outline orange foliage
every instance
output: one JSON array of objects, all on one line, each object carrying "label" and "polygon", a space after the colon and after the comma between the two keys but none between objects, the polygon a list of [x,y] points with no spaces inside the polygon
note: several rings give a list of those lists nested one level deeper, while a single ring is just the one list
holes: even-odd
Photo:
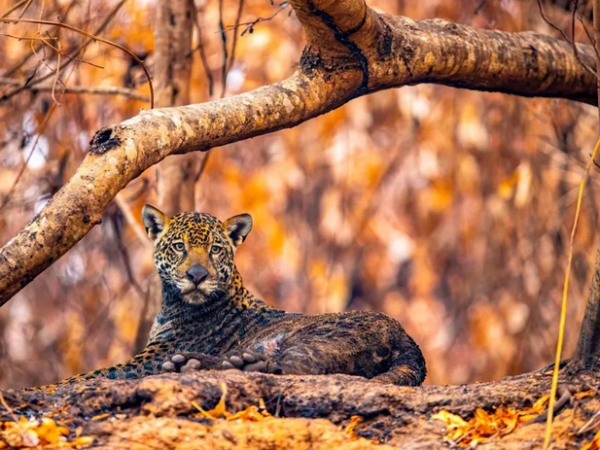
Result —
[{"label": "orange foliage", "polygon": [[446,424],[445,435],[445,439],[453,445],[458,445],[463,448],[476,446],[477,444],[484,443],[493,438],[499,438],[513,432],[518,426],[535,418],[544,411],[548,402],[548,396],[544,396],[537,401],[533,406],[522,410],[516,410],[512,408],[506,408],[500,407],[493,412],[489,413],[482,409],[476,409],[474,416],[467,422],[459,416],[444,410],[432,415],[432,419],[440,421]]},{"label": "orange foliage", "polygon": [[36,448],[68,448],[81,449],[89,446],[93,444],[94,438],[87,436],[77,436],[71,440],[66,437],[71,433],[68,428],[58,425],[54,420],[45,417],[40,419],[28,419],[22,416],[18,421],[12,421],[0,422],[0,450],[7,449]]}]

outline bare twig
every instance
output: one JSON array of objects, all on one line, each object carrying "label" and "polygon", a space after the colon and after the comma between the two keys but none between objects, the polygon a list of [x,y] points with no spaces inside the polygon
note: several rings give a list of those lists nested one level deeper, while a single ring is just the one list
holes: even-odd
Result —
[{"label": "bare twig", "polygon": [[[570,41],[575,55],[579,63],[592,75],[596,76],[597,72],[593,69],[583,62],[579,56],[577,45],[575,39],[575,34],[576,22],[575,20],[578,9],[579,0],[574,0],[573,10],[571,18],[571,39]],[[595,48],[597,59],[599,54],[597,49]]]},{"label": "bare twig", "polygon": [[22,18],[25,13],[26,12],[33,1],[34,0],[28,0],[27,2],[21,11],[18,17],[21,18]]},{"label": "bare twig", "polygon": [[150,98],[151,108],[154,108],[154,92],[150,75],[143,61],[133,52],[127,48],[110,40],[91,34],[70,25],[52,21],[33,19],[0,19],[0,22],[8,23],[17,21],[18,22],[33,23],[43,25],[49,25],[64,28],[87,37],[95,41],[101,42],[116,48],[130,55],[142,68],[148,80],[150,91]]},{"label": "bare twig", "polygon": [[8,413],[12,416],[14,422],[18,422],[19,420],[17,417],[14,413],[13,409],[7,404],[3,395],[1,391],[0,393],[0,405],[5,408]]},{"label": "bare twig", "polygon": [[36,137],[29,154],[23,163],[15,180],[12,185],[7,194],[0,205],[0,211],[8,204],[20,180],[23,175],[36,148],[40,138],[50,118],[55,110],[57,103],[53,103],[50,108],[47,112],[42,121],[39,125],[35,133]]},{"label": "bare twig", "polygon": [[212,151],[208,151],[203,158],[197,173],[196,174],[195,179],[195,183],[199,182],[204,172],[208,162],[211,152]]},{"label": "bare twig", "polygon": [[474,11],[474,15],[477,15],[483,8],[487,2],[487,0],[480,0],[478,5],[477,5],[475,10]]},{"label": "bare twig", "polygon": [[587,432],[591,429],[595,428],[600,422],[600,411],[598,411],[590,418],[588,422],[581,427],[577,432],[578,433],[575,434],[580,435]]},{"label": "bare twig", "polygon": [[[567,404],[573,400],[573,396],[568,386],[560,386],[559,392],[560,398],[556,402],[553,407],[553,414],[555,415],[563,409]],[[542,423],[546,421],[549,413],[549,407],[541,414],[533,419],[532,419],[526,424]]]},{"label": "bare twig", "polygon": [[[56,76],[58,76],[58,66],[54,69],[46,62],[45,49],[43,46],[42,49],[44,52],[44,56],[40,57],[36,51],[33,45],[31,45],[31,49],[33,53],[38,59],[39,63],[43,65],[48,69],[50,73],[56,73]],[[60,81],[58,78],[55,78],[53,85],[58,81]],[[61,80],[62,87],[66,87],[62,81]],[[31,41],[31,44],[33,44],[33,41]]]},{"label": "bare twig", "polygon": [[29,1],[30,0],[22,0],[17,3],[1,16],[0,17],[1,18],[5,18],[7,17],[13,12],[23,5]]},{"label": "bare twig", "polygon": [[208,81],[209,87],[209,97],[213,97],[214,87],[214,80],[207,58],[205,50],[203,37],[202,30],[198,17],[199,12],[196,7],[194,0],[190,0],[194,14],[194,24],[197,31],[198,37],[198,43],[197,47],[190,52],[190,56],[198,49],[200,54],[203,68]]},{"label": "bare twig", "polygon": [[[0,97],[0,103],[26,90],[29,86],[38,84],[48,79],[53,76],[53,72],[44,76],[42,76],[34,80],[29,81],[28,85],[18,87],[9,92],[6,93]],[[94,31],[93,35],[98,35],[105,29],[125,3],[128,0],[121,0],[108,15],[98,28]],[[85,50],[94,40],[90,39],[81,45],[73,52],[72,56],[75,57]],[[63,70],[67,68],[73,61],[71,60],[62,66]]]},{"label": "bare twig", "polygon": [[588,66],[581,60],[574,37],[575,29],[575,23],[574,19],[577,11],[577,6],[578,0],[576,0],[574,7],[572,18],[572,36],[570,39],[566,34],[563,29],[554,24],[547,16],[543,7],[542,0],[537,0],[538,5],[541,16],[544,21],[551,27],[560,33],[564,40],[570,43],[573,49],[574,54],[578,62],[592,75],[596,76],[596,71]]},{"label": "bare twig", "polygon": [[129,256],[127,249],[124,244],[123,239],[119,231],[114,216],[113,219],[113,227],[116,238],[117,247],[122,258],[125,269],[127,276],[129,282],[134,289],[137,295],[143,300],[145,297],[144,291],[136,280],[131,267]]},{"label": "bare twig", "polygon": [[252,21],[237,24],[228,28],[227,31],[231,31],[236,29],[236,28],[241,26],[245,26],[245,29],[239,34],[242,36],[248,33],[252,34],[255,26],[259,23],[266,22],[271,20],[275,18],[279,13],[283,11],[289,6],[289,2],[285,1],[279,5],[279,9],[274,13],[270,16],[263,18],[264,17],[259,17]]},{"label": "bare twig", "polygon": [[[149,101],[149,97],[134,90],[126,88],[111,86],[104,87],[100,86],[82,86],[76,85],[74,86],[66,86],[62,94],[78,94],[101,95],[109,95],[122,96],[128,98],[147,102]],[[22,86],[26,82],[19,80],[0,77],[0,85],[17,86]],[[33,92],[48,92],[52,90],[52,85],[39,85],[28,88]]]},{"label": "bare twig", "polygon": [[240,23],[242,14],[243,12],[244,0],[239,0],[238,7],[235,24],[235,31],[233,37],[231,52],[227,71],[229,72],[232,68],[234,63],[238,36],[237,29]]},{"label": "bare twig", "polygon": [[221,72],[222,83],[221,98],[225,95],[227,80],[227,66],[228,60],[227,39],[223,19],[223,0],[219,0],[219,30],[221,37],[223,56],[223,60]]},{"label": "bare twig", "polygon": [[[14,74],[26,64],[32,56],[32,53],[28,53],[17,65],[13,67],[5,73],[5,76],[10,77]],[[61,21],[65,22],[76,3],[77,3],[77,0],[73,0],[68,6],[63,15],[61,15]],[[47,31],[47,33],[55,31],[51,29]],[[65,53],[63,56],[69,57]],[[78,58],[74,60],[79,61]],[[104,68],[99,66],[97,67]],[[86,61],[81,61],[84,62]]]},{"label": "bare twig", "polygon": [[60,41],[57,41],[58,52],[57,53],[57,64],[55,72],[56,72],[56,75],[54,79],[53,86],[52,84],[51,96],[55,103],[60,104],[56,98],[55,96],[56,86],[59,80],[60,68],[61,56],[60,45]]},{"label": "bare twig", "polygon": [[130,206],[120,193],[116,195],[115,200],[114,200],[117,205],[122,213],[127,223],[131,226],[139,240],[143,244],[150,250],[153,251],[153,245],[148,238],[145,232],[140,225],[136,220],[134,216]]}]

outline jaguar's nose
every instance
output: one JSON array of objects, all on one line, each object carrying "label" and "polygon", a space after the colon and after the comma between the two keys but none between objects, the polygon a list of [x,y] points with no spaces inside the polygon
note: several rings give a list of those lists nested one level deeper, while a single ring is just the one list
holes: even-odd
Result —
[{"label": "jaguar's nose", "polygon": [[209,274],[208,270],[204,266],[200,265],[194,265],[186,271],[186,277],[196,285],[197,285],[207,278]]}]

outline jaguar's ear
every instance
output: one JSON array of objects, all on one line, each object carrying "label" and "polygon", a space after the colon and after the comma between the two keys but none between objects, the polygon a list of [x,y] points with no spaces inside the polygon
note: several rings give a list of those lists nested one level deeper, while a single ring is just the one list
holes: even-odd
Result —
[{"label": "jaguar's ear", "polygon": [[153,206],[146,204],[142,210],[142,219],[148,236],[155,242],[157,241],[168,228],[170,221],[169,217]]},{"label": "jaguar's ear", "polygon": [[235,249],[245,240],[247,236],[250,232],[252,228],[252,217],[248,214],[241,214],[232,217],[226,220],[223,225],[226,232],[228,236],[231,240]]}]

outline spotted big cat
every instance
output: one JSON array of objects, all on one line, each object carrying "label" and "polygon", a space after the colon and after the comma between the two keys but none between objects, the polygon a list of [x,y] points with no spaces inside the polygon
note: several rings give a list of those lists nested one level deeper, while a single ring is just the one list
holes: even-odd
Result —
[{"label": "spotted big cat", "polygon": [[222,222],[207,213],[185,212],[171,218],[148,204],[143,209],[142,216],[147,233],[154,245],[154,262],[162,283],[162,307],[155,320],[147,346],[142,352],[126,363],[69,378],[60,384],[101,377],[112,379],[138,378],[165,372],[184,372],[198,370],[240,370],[289,375],[306,374],[347,374],[365,377],[375,382],[414,386],[422,383],[426,375],[425,361],[418,346],[397,321],[379,312],[350,312],[310,316],[278,310],[252,295],[245,287],[234,261],[235,253],[251,231],[252,220],[249,214],[237,215]]}]

